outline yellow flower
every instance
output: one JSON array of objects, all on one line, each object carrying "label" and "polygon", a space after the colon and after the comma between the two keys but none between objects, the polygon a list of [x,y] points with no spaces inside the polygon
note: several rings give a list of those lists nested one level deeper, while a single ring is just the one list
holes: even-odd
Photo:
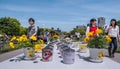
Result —
[{"label": "yellow flower", "polygon": [[96,34],[102,34],[103,32],[103,30],[99,29],[97,29],[96,32]]},{"label": "yellow flower", "polygon": [[14,35],[11,40],[12,41],[16,40],[16,37]]},{"label": "yellow flower", "polygon": [[111,42],[112,41],[111,38],[106,38],[108,42]]},{"label": "yellow flower", "polygon": [[35,51],[36,51],[38,52],[42,50],[42,46],[41,48],[40,44],[36,44],[35,47]]},{"label": "yellow flower", "polygon": [[22,39],[23,41],[27,41],[27,36],[26,35],[22,35]]},{"label": "yellow flower", "polygon": [[27,38],[27,36],[26,35],[22,35],[23,38]]},{"label": "yellow flower", "polygon": [[106,39],[109,43],[110,42],[112,41],[109,35],[106,35]]},{"label": "yellow flower", "polygon": [[57,35],[54,35],[53,38],[57,38],[57,39],[61,37]]},{"label": "yellow flower", "polygon": [[11,48],[15,48],[14,44],[15,43],[11,42],[9,44]]},{"label": "yellow flower", "polygon": [[19,43],[20,39],[19,38],[16,39]]},{"label": "yellow flower", "polygon": [[18,38],[20,39],[17,39],[19,43],[20,42],[23,41],[23,37],[22,36]]},{"label": "yellow flower", "polygon": [[93,36],[93,32],[91,32],[87,33],[88,38],[89,37],[92,37]]},{"label": "yellow flower", "polygon": [[106,38],[110,38],[110,35],[106,35]]},{"label": "yellow flower", "polygon": [[28,40],[26,35],[23,35],[16,39],[18,42],[25,41],[27,41]]},{"label": "yellow flower", "polygon": [[40,39],[41,44],[44,44],[44,41]]},{"label": "yellow flower", "polygon": [[31,36],[30,39],[36,41],[37,40],[36,36]]},{"label": "yellow flower", "polygon": [[84,42],[88,42],[90,39],[91,38],[88,37],[84,38]]}]

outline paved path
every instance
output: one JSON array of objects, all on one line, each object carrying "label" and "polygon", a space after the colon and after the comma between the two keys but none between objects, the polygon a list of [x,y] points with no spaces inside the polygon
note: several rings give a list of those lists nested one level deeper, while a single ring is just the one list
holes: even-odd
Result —
[{"label": "paved path", "polygon": [[[112,59],[112,60],[117,62],[120,63],[120,53],[115,53],[115,57],[113,58],[109,58]],[[108,55],[108,50],[106,49],[101,50],[104,52],[107,57]]]},{"label": "paved path", "polygon": [[[23,49],[18,49],[20,50],[17,50],[10,52],[2,54],[0,54],[0,62],[1,62],[8,59],[18,55],[23,53]],[[120,53],[116,53],[115,56],[115,58],[110,58],[113,60],[119,63],[120,63]],[[106,49],[105,48],[103,51],[105,54],[106,56],[108,53]]]},{"label": "paved path", "polygon": [[20,50],[17,50],[9,52],[2,54],[0,54],[0,62],[1,62],[8,59],[18,55],[23,53],[23,49],[18,49]]}]

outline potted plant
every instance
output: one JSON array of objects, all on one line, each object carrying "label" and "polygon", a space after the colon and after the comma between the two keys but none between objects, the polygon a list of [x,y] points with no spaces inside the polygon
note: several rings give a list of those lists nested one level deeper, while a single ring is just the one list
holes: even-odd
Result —
[{"label": "potted plant", "polygon": [[35,52],[39,52],[40,51],[44,48],[44,44],[43,40],[37,40],[36,36],[32,36],[28,39],[26,35],[23,35],[19,37],[13,36],[9,44],[11,48],[15,48],[15,45],[17,45],[21,48],[24,48],[24,53],[25,59],[33,59],[35,56]]},{"label": "potted plant", "polygon": [[51,35],[50,40],[51,42],[60,38],[60,36],[56,34],[52,36]]},{"label": "potted plant", "polygon": [[111,39],[109,35],[105,35],[103,34],[103,30],[102,29],[98,29],[96,31],[95,30],[96,34],[93,34],[94,32],[89,32],[84,40],[84,42],[88,43],[88,45],[87,45],[90,49],[89,48],[90,52],[90,60],[93,61],[98,62],[96,61],[101,62],[104,60],[102,60],[104,56],[104,55],[101,49],[105,48],[106,45],[110,42],[111,42]]}]

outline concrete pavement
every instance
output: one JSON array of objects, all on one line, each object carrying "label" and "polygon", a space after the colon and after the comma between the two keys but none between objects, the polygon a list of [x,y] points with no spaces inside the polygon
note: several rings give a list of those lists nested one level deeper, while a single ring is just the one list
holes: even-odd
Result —
[{"label": "concrete pavement", "polygon": [[[8,59],[18,55],[23,53],[23,49],[19,49],[19,50],[12,51],[7,53],[1,54],[0,55],[0,62],[1,62]],[[120,63],[120,53],[115,53],[115,57],[114,58],[110,58],[110,59],[119,63]],[[108,53],[107,49],[103,49],[105,50],[101,50],[106,54],[104,55],[108,55]]]},{"label": "concrete pavement", "polygon": [[0,62],[1,62],[13,57],[23,53],[23,49],[18,49],[20,50],[17,50],[9,52],[2,54],[0,54]]}]

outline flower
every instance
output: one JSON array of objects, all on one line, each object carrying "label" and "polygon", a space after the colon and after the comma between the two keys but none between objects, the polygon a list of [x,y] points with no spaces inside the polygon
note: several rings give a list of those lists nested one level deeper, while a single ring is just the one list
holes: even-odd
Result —
[{"label": "flower", "polygon": [[106,38],[110,38],[110,35],[106,35]]},{"label": "flower", "polygon": [[56,39],[61,38],[57,35],[54,35],[53,38],[58,38]]},{"label": "flower", "polygon": [[106,38],[108,42],[111,42],[112,41],[111,38]]},{"label": "flower", "polygon": [[23,37],[22,36],[17,39],[19,43],[20,42],[23,41]]},{"label": "flower", "polygon": [[36,44],[35,47],[35,51],[39,52],[40,51],[44,48],[44,46],[39,44]]},{"label": "flower", "polygon": [[96,34],[102,34],[103,32],[103,30],[99,29],[97,29],[96,32]]},{"label": "flower", "polygon": [[84,38],[84,42],[88,42],[90,39],[91,38],[88,37]]},{"label": "flower", "polygon": [[30,39],[36,41],[37,40],[36,36],[31,36]]},{"label": "flower", "polygon": [[40,39],[41,44],[44,44],[44,41]]},{"label": "flower", "polygon": [[9,44],[11,48],[15,48],[14,44],[15,43],[11,42]]},{"label": "flower", "polygon": [[22,37],[23,41],[27,41],[27,36],[26,35],[22,35]]},{"label": "flower", "polygon": [[34,50],[38,51],[43,49],[44,47],[44,41],[43,40],[37,41],[35,40],[37,40],[36,36],[31,36],[29,40],[26,35],[24,35],[17,37],[13,36],[10,42],[9,41],[9,45],[11,48],[15,48],[14,43],[17,43],[15,45],[19,46],[21,48],[25,48],[29,47],[34,48]]},{"label": "flower", "polygon": [[14,35],[11,40],[12,41],[16,40],[16,37]]},{"label": "flower", "polygon": [[109,35],[106,35],[106,39],[109,43],[110,42],[112,41]]},{"label": "flower", "polygon": [[16,39],[19,43],[20,39],[19,38]]},{"label": "flower", "polygon": [[36,44],[35,47],[35,51],[37,51],[37,52],[41,50],[40,44]]},{"label": "flower", "polygon": [[26,41],[28,40],[26,35],[23,35],[15,40],[19,41],[17,42]]},{"label": "flower", "polygon": [[87,42],[89,47],[94,48],[104,48],[104,46],[110,42],[111,42],[111,40],[110,36],[106,36],[106,38],[103,34],[103,30],[102,29],[98,29],[95,31],[89,32],[86,37],[85,39],[84,37],[84,42]]},{"label": "flower", "polygon": [[91,32],[87,33],[88,38],[89,37],[92,37],[93,36],[93,32]]}]

